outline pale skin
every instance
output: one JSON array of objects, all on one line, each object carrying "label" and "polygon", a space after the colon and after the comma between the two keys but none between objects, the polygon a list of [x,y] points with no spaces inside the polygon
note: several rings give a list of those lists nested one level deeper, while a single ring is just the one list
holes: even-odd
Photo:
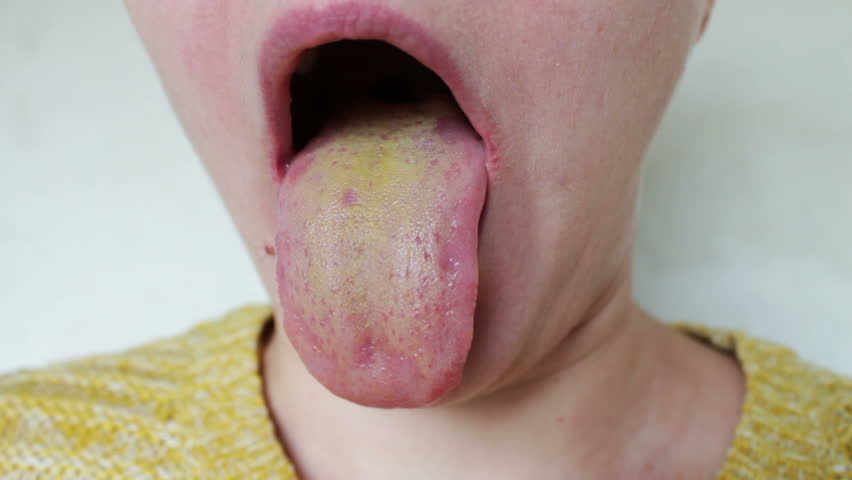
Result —
[{"label": "pale skin", "polygon": [[[387,12],[410,20],[450,52],[458,67],[456,84],[466,86],[459,104],[488,143],[487,196],[479,227],[478,276],[474,336],[460,385],[428,407],[389,410],[365,407],[333,395],[308,372],[284,331],[282,309],[276,300],[276,330],[263,355],[266,396],[290,459],[303,479],[463,478],[468,479],[655,478],[715,478],[734,436],[744,396],[744,379],[736,361],[664,326],[641,311],[630,290],[630,254],[642,157],[693,46],[699,40],[712,9],[712,0],[396,0],[330,1],[308,0],[182,0],[127,0],[128,7],[185,129],[218,186],[272,299],[278,299],[275,254],[278,180],[270,167],[276,142],[269,123],[258,66],[267,33],[277,21],[307,10],[321,12],[346,5],[350,10]],[[375,27],[362,38],[385,40],[406,50],[404,39]],[[290,34],[293,51],[309,46]]]}]

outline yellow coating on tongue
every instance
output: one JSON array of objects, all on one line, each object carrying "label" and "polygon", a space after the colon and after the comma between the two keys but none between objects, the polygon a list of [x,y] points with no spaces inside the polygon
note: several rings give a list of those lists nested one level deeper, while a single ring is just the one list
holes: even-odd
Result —
[{"label": "yellow coating on tongue", "polygon": [[[425,279],[411,278],[412,269],[422,272],[422,264],[438,262],[434,252],[440,248],[441,239],[431,238],[430,231],[443,221],[423,211],[442,213],[435,205],[446,205],[447,197],[442,188],[454,165],[444,159],[456,156],[441,143],[432,140],[441,120],[452,104],[434,102],[419,107],[419,112],[352,113],[370,120],[347,124],[334,134],[333,141],[321,142],[312,151],[313,158],[307,159],[307,178],[292,187],[305,204],[314,204],[319,208],[309,215],[310,220],[304,233],[304,242],[311,247],[311,258],[319,260],[310,262],[308,286],[313,292],[348,296],[347,308],[350,313],[357,313],[376,303],[404,308],[397,298],[382,298],[381,290],[402,286],[414,287]],[[389,272],[384,285],[363,285],[361,279],[379,268]],[[374,245],[385,245],[390,242],[398,247],[375,255]],[[452,272],[447,272],[447,287],[454,287]],[[364,326],[377,317],[373,314],[363,316]],[[418,299],[409,295],[405,300],[417,307]],[[331,227],[337,232],[331,239],[327,233]],[[428,282],[438,281],[431,274]]]},{"label": "yellow coating on tongue", "polygon": [[[344,128],[332,143],[317,150],[312,167],[322,178],[323,187],[316,191],[314,200],[327,206],[327,214],[333,216],[340,234],[356,236],[362,243],[371,245],[386,241],[389,234],[387,222],[390,215],[397,224],[413,224],[423,195],[428,193],[424,184],[434,174],[435,166],[423,157],[423,145],[418,145],[418,139],[437,127],[437,105],[425,112],[396,119],[384,117],[375,121]],[[363,272],[368,256],[354,251],[348,264],[338,265],[337,274],[344,278],[355,278]],[[320,291],[329,279],[324,272],[314,268],[311,274],[312,287]],[[319,227],[307,230],[307,242],[316,245],[325,243],[314,237],[326,234]],[[367,291],[359,291],[351,300],[359,303],[366,302]],[[317,252],[319,256],[333,256],[336,252]],[[414,244],[417,238],[396,239]],[[416,233],[399,231],[397,235]]]},{"label": "yellow coating on tongue", "polygon": [[472,336],[477,280],[477,224],[486,189],[481,143],[452,102],[441,100],[418,105],[362,107],[343,116],[328,128],[297,157],[284,178],[279,195],[280,201],[278,279],[287,332],[312,374],[334,392],[359,403],[377,406],[410,406],[427,404],[448,391],[459,381]]}]

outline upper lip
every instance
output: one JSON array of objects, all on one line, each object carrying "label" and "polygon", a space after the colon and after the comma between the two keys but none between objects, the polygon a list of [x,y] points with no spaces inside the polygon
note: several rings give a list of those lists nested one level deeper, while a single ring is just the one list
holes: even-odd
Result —
[{"label": "upper lip", "polygon": [[385,6],[374,5],[367,2],[351,0],[321,8],[310,7],[299,10],[289,10],[274,22],[262,44],[259,64],[261,88],[267,122],[267,133],[271,138],[272,149],[268,152],[275,181],[281,181],[287,164],[292,156],[290,98],[290,80],[305,50],[333,41],[345,39],[367,39],[384,41],[406,52],[436,73],[447,85],[474,128],[484,140],[488,157],[492,156],[488,117],[475,97],[450,51],[432,31],[406,16]]}]

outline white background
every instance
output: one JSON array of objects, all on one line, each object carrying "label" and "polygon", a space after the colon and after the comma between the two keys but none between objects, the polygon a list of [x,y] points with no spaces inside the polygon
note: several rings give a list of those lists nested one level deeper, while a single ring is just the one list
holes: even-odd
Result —
[{"label": "white background", "polygon": [[[115,351],[157,337],[179,333],[193,324],[248,301],[265,301],[264,293],[228,217],[170,111],[154,73],[119,2],[0,0],[0,371],[97,351]],[[685,320],[739,328],[790,344],[810,359],[852,374],[852,3],[848,0],[721,0],[707,35],[697,49],[649,157],[637,249],[637,292],[646,308],[668,320]]]}]

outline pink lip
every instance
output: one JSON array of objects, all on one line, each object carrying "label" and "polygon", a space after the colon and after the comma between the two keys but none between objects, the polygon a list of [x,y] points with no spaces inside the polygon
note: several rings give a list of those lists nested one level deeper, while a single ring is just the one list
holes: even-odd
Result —
[{"label": "pink lip", "polygon": [[302,54],[308,49],[332,41],[344,39],[368,39],[385,41],[406,52],[431,69],[446,83],[474,128],[483,139],[489,164],[493,164],[496,156],[488,135],[492,131],[490,119],[467,85],[450,51],[428,29],[409,18],[384,6],[372,5],[362,1],[351,1],[336,4],[320,9],[308,8],[287,12],[273,24],[262,46],[260,61],[260,78],[270,136],[274,139],[272,152],[270,152],[273,175],[276,181],[280,182],[286,171],[285,167],[291,158],[291,121],[289,108],[290,100],[290,79],[298,64]]}]

